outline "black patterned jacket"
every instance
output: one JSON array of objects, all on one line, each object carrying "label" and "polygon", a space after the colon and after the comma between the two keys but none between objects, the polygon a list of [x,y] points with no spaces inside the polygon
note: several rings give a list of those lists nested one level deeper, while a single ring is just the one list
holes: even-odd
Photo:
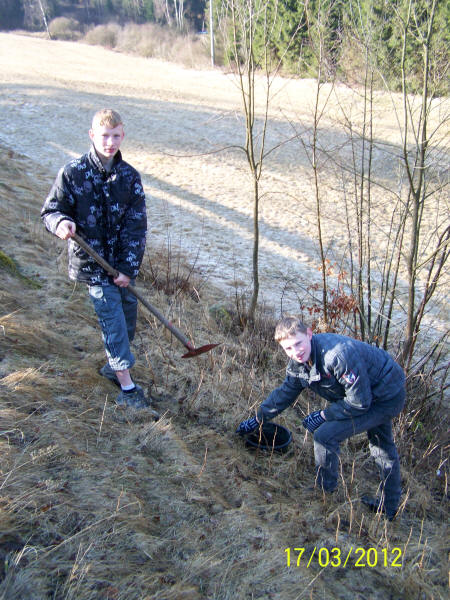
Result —
[{"label": "black patterned jacket", "polygon": [[[41,217],[48,231],[54,234],[60,222],[66,218],[76,223],[77,232],[101,256],[117,270],[133,279],[137,276],[145,248],[147,224],[145,200],[145,196],[139,173],[130,165],[123,160],[119,150],[115,156],[112,170],[108,173],[104,168],[93,147],[88,153],[70,162],[61,169],[45,202],[41,212]],[[73,241],[69,239],[69,279],[85,282],[91,285],[109,283],[111,279],[104,270]]]}]

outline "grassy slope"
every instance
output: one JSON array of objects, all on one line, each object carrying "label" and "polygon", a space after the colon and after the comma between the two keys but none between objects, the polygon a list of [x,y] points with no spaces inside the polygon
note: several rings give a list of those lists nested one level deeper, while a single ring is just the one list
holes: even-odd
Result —
[{"label": "grassy slope", "polygon": [[[324,499],[305,488],[313,482],[312,445],[300,427],[301,413],[306,409],[307,397],[281,419],[294,433],[293,449],[285,456],[252,455],[232,433],[238,421],[281,379],[283,361],[265,337],[248,339],[223,334],[208,315],[208,293],[197,303],[189,296],[168,297],[152,289],[146,292],[154,303],[170,313],[172,320],[193,335],[198,345],[212,341],[224,342],[215,352],[190,361],[181,361],[182,346],[170,340],[160,325],[141,313],[139,322],[137,379],[159,396],[158,408],[164,417],[154,424],[144,410],[136,413],[114,407],[115,389],[95,373],[103,361],[103,350],[95,319],[83,289],[67,281],[64,245],[44,232],[38,218],[39,209],[53,177],[28,160],[2,148],[0,154],[1,249],[35,285],[4,263],[0,270],[0,423],[0,599],[182,599],[413,598],[444,598],[446,593],[444,509],[405,457],[403,470],[408,496],[402,518],[391,525],[363,511],[356,498],[364,491],[375,490],[376,475],[363,439],[352,440],[343,450],[345,485],[333,499]],[[309,556],[314,548],[339,548],[345,557],[351,548],[377,548],[381,562],[381,548],[401,547],[403,567],[355,568],[353,555],[346,568],[320,567],[316,559],[286,568],[285,547],[305,547]]]}]

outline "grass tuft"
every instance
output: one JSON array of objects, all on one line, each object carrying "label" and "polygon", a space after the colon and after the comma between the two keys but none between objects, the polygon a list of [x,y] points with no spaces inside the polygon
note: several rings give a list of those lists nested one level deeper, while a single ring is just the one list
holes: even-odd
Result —
[{"label": "grass tuft", "polygon": [[28,286],[35,289],[40,289],[42,286],[42,284],[34,279],[26,276],[22,274],[18,265],[14,259],[1,250],[0,251],[0,269],[4,270],[22,281]]}]

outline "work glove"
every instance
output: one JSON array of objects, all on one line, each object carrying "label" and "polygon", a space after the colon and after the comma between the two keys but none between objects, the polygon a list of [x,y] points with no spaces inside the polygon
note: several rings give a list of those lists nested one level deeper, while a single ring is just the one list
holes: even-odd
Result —
[{"label": "work glove", "polygon": [[259,423],[256,418],[257,417],[252,417],[248,419],[243,421],[242,421],[236,431],[237,434],[243,435],[249,433],[253,431],[259,427]]},{"label": "work glove", "polygon": [[303,421],[302,424],[306,429],[312,433],[323,423],[326,421],[321,415],[321,411],[314,411],[308,415]]}]

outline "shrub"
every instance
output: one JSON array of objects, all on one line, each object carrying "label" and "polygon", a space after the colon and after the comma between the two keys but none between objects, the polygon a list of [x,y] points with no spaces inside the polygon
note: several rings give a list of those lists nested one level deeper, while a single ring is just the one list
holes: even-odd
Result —
[{"label": "shrub", "polygon": [[50,34],[53,39],[62,40],[70,40],[75,41],[81,38],[81,30],[80,23],[76,20],[72,18],[62,17],[58,17],[49,22],[49,30]]},{"label": "shrub", "polygon": [[103,46],[111,49],[116,47],[119,35],[121,29],[119,25],[111,23],[106,25],[99,25],[88,31],[84,37],[84,41],[89,44]]},{"label": "shrub", "polygon": [[155,25],[149,24],[142,25],[132,24],[127,24],[121,29],[118,40],[118,50],[124,52],[134,53],[147,58],[157,55],[158,32],[159,28]]},{"label": "shrub", "polygon": [[197,68],[205,66],[209,66],[211,61],[210,56],[209,37],[207,40],[206,36],[190,35],[185,36],[177,36],[172,46],[171,53],[171,59],[189,68]]},{"label": "shrub", "polygon": [[203,36],[199,36],[182,34],[172,29],[149,23],[141,25],[130,23],[122,27],[116,24],[100,25],[88,31],[84,39],[87,44],[99,45],[109,48],[113,48],[119,52],[132,53],[147,58],[156,58],[176,62],[188,67],[197,67],[209,65],[209,47]]}]

